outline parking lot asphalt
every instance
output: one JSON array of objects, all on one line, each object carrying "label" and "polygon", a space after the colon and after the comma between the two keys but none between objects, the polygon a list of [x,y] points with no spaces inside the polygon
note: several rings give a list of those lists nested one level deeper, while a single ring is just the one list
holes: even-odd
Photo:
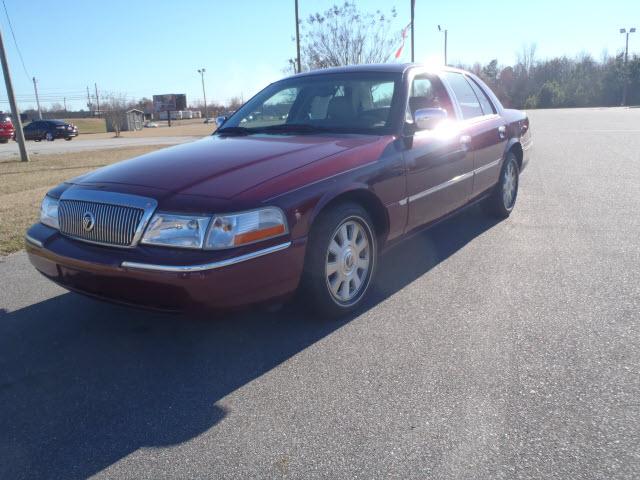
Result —
[{"label": "parking lot asphalt", "polygon": [[495,222],[473,208],[404,243],[382,259],[372,300],[361,313],[339,322],[324,322],[310,318],[300,306],[287,306],[279,312],[252,310],[208,318],[151,313],[96,302],[61,290],[34,272],[22,252],[0,259],[0,478],[129,479],[197,478],[600,479],[638,478],[640,459],[640,108],[530,111],[535,157],[523,175],[516,210],[508,220]]}]

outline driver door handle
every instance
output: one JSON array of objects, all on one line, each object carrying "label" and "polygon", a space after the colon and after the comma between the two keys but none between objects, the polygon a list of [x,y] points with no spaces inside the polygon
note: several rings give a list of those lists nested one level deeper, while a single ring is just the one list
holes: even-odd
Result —
[{"label": "driver door handle", "polygon": [[462,135],[459,140],[461,145],[466,148],[470,146],[472,139],[473,138],[469,135]]}]

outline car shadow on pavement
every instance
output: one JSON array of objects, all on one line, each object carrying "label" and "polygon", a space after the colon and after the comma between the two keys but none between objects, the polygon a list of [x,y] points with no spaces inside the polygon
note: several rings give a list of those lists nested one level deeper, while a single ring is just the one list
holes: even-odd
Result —
[{"label": "car shadow on pavement", "polygon": [[[302,308],[293,304],[276,313],[252,310],[216,316],[215,320],[141,311],[102,303],[69,293],[12,312],[0,311],[0,478],[87,478],[143,447],[159,447],[180,444],[210,429],[227,414],[218,401],[349,322],[430,270],[497,222],[471,209],[404,243],[402,247],[391,250],[382,258],[372,298],[361,312],[340,321],[325,321],[309,318]],[[152,449],[148,455],[157,455],[157,461],[167,461]]]}]

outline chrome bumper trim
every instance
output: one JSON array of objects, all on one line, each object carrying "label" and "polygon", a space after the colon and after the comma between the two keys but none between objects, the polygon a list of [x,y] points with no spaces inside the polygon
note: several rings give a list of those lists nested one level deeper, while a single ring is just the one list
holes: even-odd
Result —
[{"label": "chrome bumper trim", "polygon": [[43,243],[27,234],[25,236],[25,240],[29,243],[36,246],[40,248],[44,248]]},{"label": "chrome bumper trim", "polygon": [[216,269],[226,267],[286,249],[291,245],[291,241],[277,245],[253,252],[235,257],[215,262],[203,264],[191,265],[164,265],[140,263],[125,261],[121,263],[121,267],[126,269],[150,271],[178,273],[185,273],[198,272]]}]

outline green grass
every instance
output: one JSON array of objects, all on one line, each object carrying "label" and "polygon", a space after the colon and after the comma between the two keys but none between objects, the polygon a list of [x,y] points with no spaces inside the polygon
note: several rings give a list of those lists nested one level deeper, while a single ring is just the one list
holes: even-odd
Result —
[{"label": "green grass", "polygon": [[104,119],[100,118],[74,118],[72,119],[64,119],[65,122],[71,123],[77,126],[80,134],[102,133],[106,133],[106,123]]},{"label": "green grass", "polygon": [[24,233],[29,226],[37,220],[40,202],[47,191],[52,187],[65,180],[102,166],[156,150],[162,147],[154,146],[135,147],[92,151],[70,152],[62,154],[42,155],[32,154],[30,162],[24,163],[17,160],[0,160],[0,256],[22,249],[24,245]]}]

